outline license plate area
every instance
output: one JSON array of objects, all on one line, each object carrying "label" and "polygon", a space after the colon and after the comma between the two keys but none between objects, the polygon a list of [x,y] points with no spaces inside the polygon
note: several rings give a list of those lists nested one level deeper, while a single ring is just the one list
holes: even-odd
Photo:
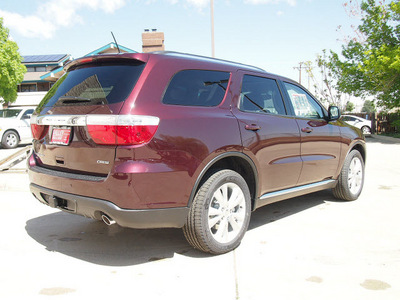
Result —
[{"label": "license plate area", "polygon": [[65,126],[61,126],[63,127],[53,127],[52,134],[50,142],[50,144],[63,145],[67,145],[70,143],[71,137],[71,127]]}]

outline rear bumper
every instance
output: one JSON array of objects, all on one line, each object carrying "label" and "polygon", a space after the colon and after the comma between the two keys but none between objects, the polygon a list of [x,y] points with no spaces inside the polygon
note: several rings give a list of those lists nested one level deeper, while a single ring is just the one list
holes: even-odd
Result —
[{"label": "rear bumper", "polygon": [[136,228],[181,228],[185,224],[187,215],[189,210],[188,207],[169,208],[159,209],[145,209],[139,210],[123,209],[108,201],[51,190],[31,183],[30,189],[34,196],[42,203],[51,207],[57,208],[70,213],[76,214],[95,219],[101,220],[101,216],[104,214],[116,221],[117,224],[123,227]]}]

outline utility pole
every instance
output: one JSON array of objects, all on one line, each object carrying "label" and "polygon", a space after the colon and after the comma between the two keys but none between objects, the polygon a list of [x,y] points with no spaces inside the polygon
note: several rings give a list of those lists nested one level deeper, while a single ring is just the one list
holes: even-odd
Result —
[{"label": "utility pole", "polygon": [[214,36],[214,1],[212,0],[210,2],[211,20],[211,48],[212,56],[214,59],[215,55],[215,51]]},{"label": "utility pole", "polygon": [[299,70],[299,84],[301,84],[301,77],[302,69],[306,69],[308,67],[304,66],[305,62],[299,62],[299,67],[292,67],[295,69]]}]

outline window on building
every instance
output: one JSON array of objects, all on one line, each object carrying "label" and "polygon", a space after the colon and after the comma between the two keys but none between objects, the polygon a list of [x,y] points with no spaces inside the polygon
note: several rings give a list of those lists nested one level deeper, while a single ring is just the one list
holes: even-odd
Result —
[{"label": "window on building", "polygon": [[37,87],[36,84],[21,84],[20,88],[20,92],[35,92],[37,91]]}]

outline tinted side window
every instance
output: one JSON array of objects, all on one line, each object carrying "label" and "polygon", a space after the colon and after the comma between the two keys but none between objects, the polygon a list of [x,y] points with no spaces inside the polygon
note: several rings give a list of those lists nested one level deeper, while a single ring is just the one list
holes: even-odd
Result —
[{"label": "tinted side window", "polygon": [[281,95],[278,87],[276,81],[272,79],[248,75],[245,75],[243,78],[242,88],[240,97],[239,108],[240,110],[250,112],[265,112],[267,113],[285,115],[286,112]]},{"label": "tinted side window", "polygon": [[224,98],[230,75],[230,73],[226,72],[201,70],[184,70],[175,74],[168,86],[162,101],[165,104],[192,106],[218,106]]},{"label": "tinted side window", "polygon": [[34,111],[34,109],[28,109],[30,110],[26,110],[23,115],[22,118],[28,118],[26,117],[30,118]]},{"label": "tinted side window", "polygon": [[286,88],[292,104],[295,112],[295,115],[299,117],[316,119],[320,119],[324,117],[323,111],[319,104],[304,90],[299,87],[289,83],[284,83]]}]

